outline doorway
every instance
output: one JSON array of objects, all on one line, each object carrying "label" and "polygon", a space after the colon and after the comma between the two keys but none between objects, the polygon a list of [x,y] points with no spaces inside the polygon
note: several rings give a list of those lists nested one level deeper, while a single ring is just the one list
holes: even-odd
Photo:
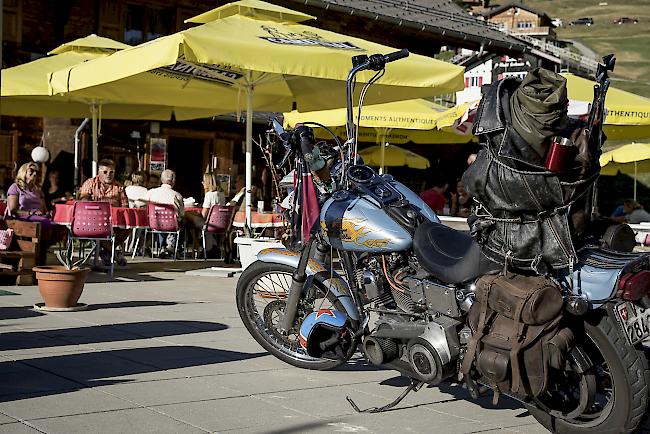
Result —
[{"label": "doorway", "polygon": [[202,182],[203,168],[203,151],[206,140],[193,138],[179,137],[169,137],[169,144],[167,160],[167,166],[176,173],[176,184],[174,189],[183,195],[184,198],[190,197],[194,197],[196,202],[200,203],[203,196]]}]

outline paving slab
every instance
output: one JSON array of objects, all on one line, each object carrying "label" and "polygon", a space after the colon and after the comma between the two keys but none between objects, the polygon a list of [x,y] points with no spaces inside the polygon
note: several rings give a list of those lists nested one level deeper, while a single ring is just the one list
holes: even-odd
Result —
[{"label": "paving slab", "polygon": [[4,424],[13,423],[17,422],[18,421],[14,418],[2,413],[2,411],[0,408],[0,425]]},{"label": "paving slab", "polygon": [[0,425],[0,434],[37,434],[43,432],[22,423],[12,423]]},{"label": "paving slab", "polygon": [[100,412],[69,416],[64,416],[28,421],[38,429],[49,434],[86,434],[92,432],[105,434],[144,433],[162,434],[195,433],[205,433],[207,431],[149,409],[138,408],[132,409]]},{"label": "paving slab", "polygon": [[239,392],[220,386],[219,382],[220,376],[210,376],[206,377],[180,378],[154,380],[122,383],[95,388],[99,391],[124,398],[143,406],[148,406],[203,401],[240,396]]},{"label": "paving slab", "polygon": [[288,408],[271,405],[266,401],[255,397],[234,397],[229,399],[225,399],[157,406],[153,408],[181,420],[188,421],[209,431],[215,431],[222,432],[235,429],[247,429],[260,428],[273,429],[291,419],[292,423],[314,423],[314,418]]},{"label": "paving slab", "polygon": [[37,394],[25,394],[8,396],[0,399],[0,412],[20,420],[31,420],[61,416],[78,415],[138,407],[136,404],[101,392],[99,388],[93,389],[68,390],[61,391],[47,395]]}]

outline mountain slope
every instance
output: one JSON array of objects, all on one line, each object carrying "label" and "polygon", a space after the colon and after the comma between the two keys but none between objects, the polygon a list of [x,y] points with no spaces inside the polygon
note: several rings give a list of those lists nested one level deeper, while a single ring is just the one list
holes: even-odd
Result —
[{"label": "mountain slope", "polygon": [[[577,41],[589,47],[601,56],[612,52],[616,54],[617,61],[612,86],[650,98],[650,0],[608,0],[603,3],[596,0],[523,0],[524,4],[545,12],[553,18],[561,18],[565,26],[556,30],[558,38]],[[569,26],[570,22],[581,17],[591,17],[595,21],[593,26]],[[633,17],[639,20],[639,24],[613,24],[613,20],[621,17]]]}]

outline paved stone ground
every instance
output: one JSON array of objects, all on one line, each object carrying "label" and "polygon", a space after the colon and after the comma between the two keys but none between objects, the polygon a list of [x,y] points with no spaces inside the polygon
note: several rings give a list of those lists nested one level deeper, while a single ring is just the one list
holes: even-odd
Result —
[{"label": "paved stone ground", "polygon": [[396,409],[382,414],[356,414],[345,400],[348,394],[362,407],[386,404],[400,393],[406,381],[394,371],[374,369],[357,359],[337,371],[319,372],[297,369],[270,356],[248,335],[238,316],[233,298],[236,279],[184,276],[185,269],[205,267],[205,262],[132,263],[129,270],[118,271],[116,280],[107,282],[105,275],[91,274],[81,299],[91,307],[83,312],[41,314],[30,309],[30,305],[41,300],[36,287],[0,287],[17,295],[0,296],[0,433],[200,433],[211,432],[260,433],[346,432],[375,433],[415,432],[420,433],[546,433],[519,404],[502,398],[499,410],[492,408],[489,397],[471,403],[462,389],[450,386],[423,389],[407,397]]}]

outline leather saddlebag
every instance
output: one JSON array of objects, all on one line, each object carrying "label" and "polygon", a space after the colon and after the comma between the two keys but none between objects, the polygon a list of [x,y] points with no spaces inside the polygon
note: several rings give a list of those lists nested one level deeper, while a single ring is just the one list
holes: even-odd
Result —
[{"label": "leather saddlebag", "polygon": [[494,404],[498,402],[499,392],[506,392],[519,397],[537,397],[548,388],[549,368],[560,369],[564,367],[565,356],[574,341],[572,332],[561,324],[563,299],[559,288],[553,281],[541,276],[526,276],[509,273],[505,275],[491,275],[480,278],[476,285],[476,300],[469,312],[468,320],[472,334],[463,363],[462,370],[464,375],[472,375],[473,368],[494,390]]}]

